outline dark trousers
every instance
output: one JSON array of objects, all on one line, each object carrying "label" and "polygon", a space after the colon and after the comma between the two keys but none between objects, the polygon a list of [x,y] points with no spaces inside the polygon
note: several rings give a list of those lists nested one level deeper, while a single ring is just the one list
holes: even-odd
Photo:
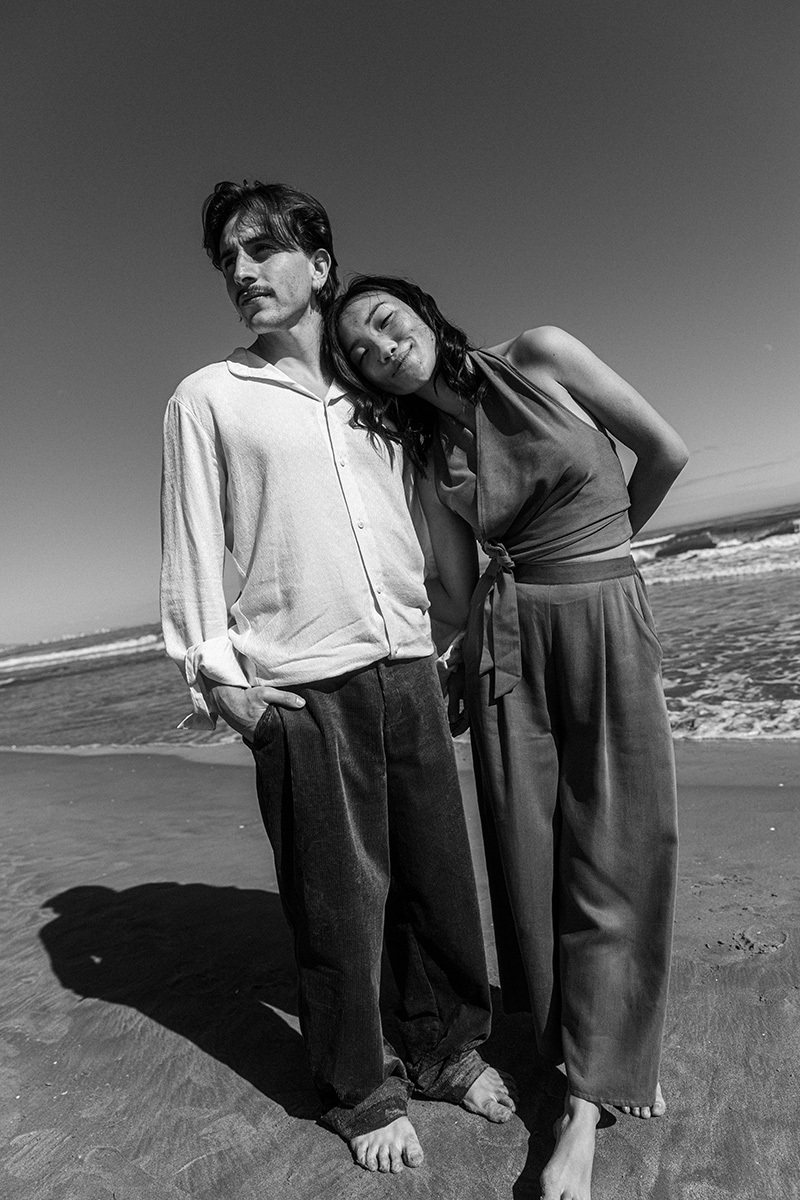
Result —
[{"label": "dark trousers", "polygon": [[[434,660],[384,661],[347,676],[292,688],[307,701],[303,709],[269,708],[257,727],[253,744],[260,808],[275,856],[281,898],[294,935],[299,982],[300,1023],[327,1124],[347,1139],[380,1127],[404,1114],[413,1087],[433,1098],[460,1100],[485,1066],[474,1050],[490,1032],[490,997],[476,889],[454,755]],[[401,999],[398,1017],[406,1049],[402,1059],[385,1040],[378,1006],[383,939]]]},{"label": "dark trousers", "polygon": [[632,566],[619,578],[620,560],[603,563],[541,564],[542,582],[515,583],[523,677],[511,692],[493,701],[491,673],[480,674],[485,624],[484,598],[476,592],[465,649],[473,747],[477,758],[504,1008],[532,1011],[540,1052],[552,1061],[565,1063],[571,1093],[590,1101],[651,1106],[655,1096],[669,976],[677,855],[676,793],[672,741],[660,675],[661,652],[643,582]]}]

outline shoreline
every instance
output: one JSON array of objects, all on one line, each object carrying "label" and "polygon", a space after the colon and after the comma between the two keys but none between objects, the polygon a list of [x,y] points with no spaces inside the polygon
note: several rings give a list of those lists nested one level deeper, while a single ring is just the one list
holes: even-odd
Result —
[{"label": "shoreline", "polygon": [[[92,757],[106,755],[138,755],[161,754],[194,761],[207,761],[216,760],[232,765],[249,765],[251,761],[250,752],[238,736],[230,740],[207,743],[148,742],[144,743],[90,743],[79,745],[25,744],[0,745],[0,754],[66,755],[81,757]],[[712,746],[716,744],[750,746],[763,743],[772,744],[800,743],[800,728],[784,731],[755,731],[748,733],[741,731],[718,731],[705,735],[678,729],[672,731],[673,744],[677,747],[686,744],[701,746]],[[453,742],[457,759],[463,752],[469,760],[469,742],[458,739]]]},{"label": "shoreline", "polygon": [[[800,772],[800,736],[773,735],[756,737],[726,736],[713,738],[673,737],[679,791],[709,785],[730,789],[785,787]],[[128,758],[144,760],[158,756],[175,764],[169,769],[180,769],[180,763],[195,768],[204,766],[215,769],[246,768],[251,771],[253,764],[251,752],[243,742],[238,740],[208,745],[196,744],[155,743],[144,745],[104,745],[73,747],[36,746],[16,747],[0,747],[0,754],[5,753],[11,758],[28,758],[34,771],[36,758],[47,761],[62,757],[75,763],[107,759],[121,762]],[[458,739],[453,744],[466,807],[470,809],[475,787],[470,741]]]}]

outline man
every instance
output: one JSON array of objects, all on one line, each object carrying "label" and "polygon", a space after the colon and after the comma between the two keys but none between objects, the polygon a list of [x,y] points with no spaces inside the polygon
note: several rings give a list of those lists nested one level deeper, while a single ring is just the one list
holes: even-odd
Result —
[{"label": "man", "polygon": [[[193,690],[195,721],[211,725],[219,714],[242,735],[254,753],[260,809],[274,850],[281,898],[294,933],[301,1026],[326,1123],[348,1141],[358,1163],[371,1170],[396,1171],[422,1162],[422,1149],[406,1113],[410,1091],[460,1104],[499,1123],[510,1118],[514,1105],[503,1080],[475,1051],[489,1031],[490,1003],[477,901],[453,752],[432,653],[421,553],[405,501],[400,456],[349,423],[353,408],[323,358],[323,312],[337,290],[336,265],[327,213],[314,198],[284,185],[219,183],[203,208],[204,245],[255,342],[184,380],[167,406],[164,443],[162,612],[166,645]],[[383,1038],[378,996],[383,936],[400,994],[405,1062]],[[227,546],[241,574],[241,592],[228,613],[223,592],[223,557]]]}]

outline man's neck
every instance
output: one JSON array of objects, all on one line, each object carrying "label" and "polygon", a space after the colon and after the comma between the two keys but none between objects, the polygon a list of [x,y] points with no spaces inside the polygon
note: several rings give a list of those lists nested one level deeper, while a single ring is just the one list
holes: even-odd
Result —
[{"label": "man's neck", "polygon": [[313,313],[308,318],[287,329],[280,329],[259,335],[250,350],[282,371],[304,387],[310,390],[321,399],[325,397],[333,377],[324,369],[321,359],[322,329],[321,322]]}]

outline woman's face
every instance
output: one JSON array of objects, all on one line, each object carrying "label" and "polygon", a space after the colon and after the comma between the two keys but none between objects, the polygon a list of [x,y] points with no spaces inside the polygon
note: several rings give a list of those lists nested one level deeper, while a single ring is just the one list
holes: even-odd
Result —
[{"label": "woman's face", "polygon": [[408,395],[420,391],[433,378],[437,356],[437,347],[433,331],[408,305],[388,292],[376,291],[358,296],[345,308],[338,322],[338,335],[343,350],[357,373],[380,389],[398,395]]}]

